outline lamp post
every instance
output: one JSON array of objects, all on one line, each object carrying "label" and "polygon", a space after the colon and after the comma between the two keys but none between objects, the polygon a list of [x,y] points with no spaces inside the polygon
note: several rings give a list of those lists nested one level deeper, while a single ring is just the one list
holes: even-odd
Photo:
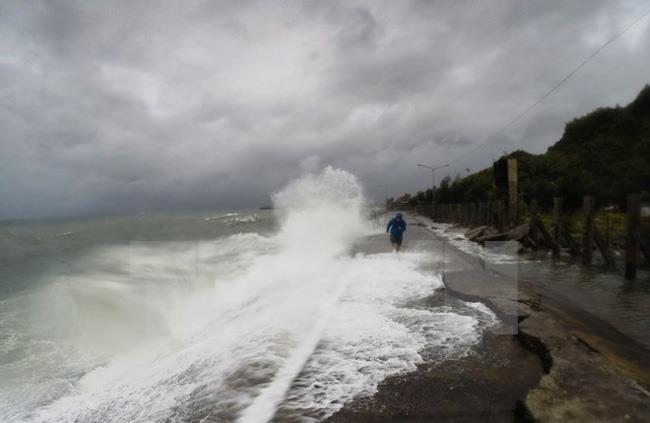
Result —
[{"label": "lamp post", "polygon": [[449,164],[447,164],[435,167],[421,164],[418,164],[417,166],[429,169],[432,173],[432,219],[435,219],[436,215],[435,210],[435,191],[436,187],[435,178],[435,171],[444,168],[449,167]]}]

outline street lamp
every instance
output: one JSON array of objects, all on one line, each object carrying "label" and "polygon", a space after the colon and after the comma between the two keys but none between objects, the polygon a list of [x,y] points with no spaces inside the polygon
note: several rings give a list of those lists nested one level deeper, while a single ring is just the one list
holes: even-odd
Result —
[{"label": "street lamp", "polygon": [[435,210],[435,191],[436,187],[435,178],[435,171],[444,168],[449,167],[449,163],[441,166],[434,167],[421,164],[418,164],[417,166],[429,169],[432,173],[432,185],[433,183],[432,190],[432,219],[435,219],[436,215]]}]

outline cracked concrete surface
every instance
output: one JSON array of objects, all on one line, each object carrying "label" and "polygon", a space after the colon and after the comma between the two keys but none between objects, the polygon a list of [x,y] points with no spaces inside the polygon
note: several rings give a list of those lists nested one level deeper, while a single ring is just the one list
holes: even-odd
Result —
[{"label": "cracked concrete surface", "polygon": [[497,272],[477,267],[447,272],[444,277],[446,288],[451,294],[467,300],[484,302],[501,318],[517,326],[515,335],[522,345],[539,355],[546,373],[536,387],[530,390],[521,404],[530,420],[545,422],[650,422],[650,393],[647,388],[650,381],[650,365],[646,349],[612,330],[606,323],[577,310],[574,305],[559,305],[523,282],[513,291],[511,280]]}]

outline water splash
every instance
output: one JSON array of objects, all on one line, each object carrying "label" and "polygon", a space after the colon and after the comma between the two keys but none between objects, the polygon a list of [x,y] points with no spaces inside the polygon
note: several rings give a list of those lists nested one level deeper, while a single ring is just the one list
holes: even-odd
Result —
[{"label": "water splash", "polygon": [[[442,283],[438,275],[421,270],[432,259],[431,252],[412,251],[402,254],[348,255],[356,238],[372,231],[362,217],[363,191],[353,174],[328,167],[322,172],[301,177],[273,196],[281,227],[275,235],[241,234],[201,243],[149,243],[101,248],[80,258],[87,267],[63,281],[54,281],[32,301],[44,310],[48,324],[40,328],[56,335],[48,338],[50,350],[59,352],[47,360],[11,364],[17,369],[41,375],[40,396],[0,414],[5,420],[54,422],[77,421],[174,421],[201,420],[266,422],[280,409],[301,419],[306,416],[327,417],[353,398],[374,393],[381,380],[390,375],[411,371],[423,360],[422,350],[435,349],[437,360],[463,356],[480,338],[482,314],[475,311],[408,307],[410,301],[431,295]],[[33,395],[35,383],[17,376],[24,389],[1,398],[14,405],[19,396]],[[49,362],[65,362],[66,373],[47,373]],[[254,229],[256,221],[240,227]],[[209,223],[224,224],[220,218]]]}]

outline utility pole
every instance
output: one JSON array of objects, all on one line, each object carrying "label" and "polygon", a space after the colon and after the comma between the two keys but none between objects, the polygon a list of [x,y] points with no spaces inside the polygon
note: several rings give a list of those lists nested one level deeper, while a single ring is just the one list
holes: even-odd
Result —
[{"label": "utility pole", "polygon": [[444,168],[449,167],[449,163],[441,166],[433,167],[435,166],[429,166],[421,164],[418,164],[417,166],[429,169],[432,173],[432,219],[435,219],[436,215],[435,202],[435,192],[436,188],[435,175],[435,171]]}]

